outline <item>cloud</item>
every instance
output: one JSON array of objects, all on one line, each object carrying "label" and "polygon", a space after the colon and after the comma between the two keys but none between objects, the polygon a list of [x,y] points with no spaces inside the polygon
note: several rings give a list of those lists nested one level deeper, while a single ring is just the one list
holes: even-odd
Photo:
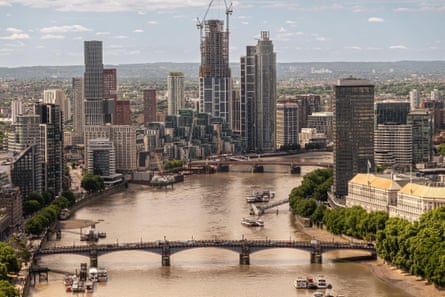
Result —
[{"label": "cloud", "polygon": [[296,24],[296,21],[288,20],[284,23],[289,24]]},{"label": "cloud", "polygon": [[[34,8],[48,8],[60,11],[89,12],[129,12],[144,13],[147,11],[174,10],[180,8],[191,8],[196,7],[205,8],[208,4],[204,0],[190,0],[186,1],[170,0],[121,0],[115,0],[111,1],[107,0],[78,0],[74,1],[58,0],[14,0],[15,3]],[[6,1],[4,0],[0,0],[0,4]]]},{"label": "cloud", "polygon": [[13,33],[12,35],[8,36],[4,36],[0,37],[1,40],[17,40],[28,39],[31,37],[28,34],[24,33]]},{"label": "cloud", "polygon": [[403,45],[393,45],[388,48],[390,49],[407,49],[407,47]]},{"label": "cloud", "polygon": [[121,35],[116,35],[118,36],[114,36],[113,38],[118,39],[127,39],[128,37],[129,36]]},{"label": "cloud", "polygon": [[147,21],[147,23],[151,25],[155,25],[159,23],[156,21]]},{"label": "cloud", "polygon": [[287,32],[287,31],[284,27],[280,27],[278,31],[278,32],[283,33],[283,32]]},{"label": "cloud", "polygon": [[145,31],[142,29],[136,29],[132,31],[134,32],[132,33],[142,33]]},{"label": "cloud", "polygon": [[244,21],[242,22],[241,23],[241,24],[246,25],[250,24],[248,23],[250,22]]},{"label": "cloud", "polygon": [[10,27],[4,30],[11,33],[19,33],[23,32],[23,30],[15,28]]},{"label": "cloud", "polygon": [[345,49],[358,50],[362,50],[362,48],[358,46],[351,46],[349,47],[345,47]]},{"label": "cloud", "polygon": [[43,39],[65,39],[65,36],[63,35],[47,34],[44,35],[40,38]]},{"label": "cloud", "polygon": [[10,0],[0,0],[0,6],[12,6],[11,3],[7,2]]},{"label": "cloud", "polygon": [[102,36],[109,35],[112,33],[108,32],[96,32],[97,37],[98,36]]},{"label": "cloud", "polygon": [[384,21],[384,19],[383,18],[375,17],[370,17],[369,19],[368,17],[368,22],[375,23],[385,22]]},{"label": "cloud", "polygon": [[47,27],[40,29],[40,32],[45,33],[58,33],[77,32],[85,32],[90,31],[92,30],[84,27],[85,26],[77,25],[66,25],[62,26],[57,26]]}]

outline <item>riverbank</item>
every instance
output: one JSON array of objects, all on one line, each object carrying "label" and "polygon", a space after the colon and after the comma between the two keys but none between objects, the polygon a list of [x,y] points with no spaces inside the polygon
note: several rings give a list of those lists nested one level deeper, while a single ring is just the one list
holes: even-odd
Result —
[{"label": "riverbank", "polygon": [[[368,269],[380,280],[404,291],[408,296],[415,297],[421,296],[430,297],[445,297],[445,291],[437,289],[436,287],[420,277],[412,275],[395,267],[385,263],[382,259],[379,258],[375,261],[367,261],[359,262],[364,268]],[[312,238],[321,241],[328,241],[349,242],[350,239],[342,236],[334,235],[325,229],[322,229],[315,226],[311,227],[304,227],[303,222],[298,216],[295,221],[299,228],[299,230]]]}]

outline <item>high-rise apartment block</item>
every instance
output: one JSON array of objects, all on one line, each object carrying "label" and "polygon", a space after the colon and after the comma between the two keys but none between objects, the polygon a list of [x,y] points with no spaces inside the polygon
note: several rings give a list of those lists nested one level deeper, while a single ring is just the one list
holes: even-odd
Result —
[{"label": "high-rise apartment block", "polygon": [[56,196],[62,192],[63,188],[64,165],[63,150],[63,139],[64,134],[63,127],[63,116],[59,106],[54,104],[40,104],[35,106],[35,112],[40,118],[40,150],[42,165],[42,175],[43,189],[52,193]]},{"label": "high-rise apartment block", "polygon": [[72,116],[71,111],[71,104],[69,100],[67,98],[64,91],[60,89],[46,89],[48,90],[44,90],[44,92],[43,103],[48,104],[54,104],[59,106],[63,114],[64,121],[70,121]]},{"label": "high-rise apartment block", "polygon": [[268,32],[262,31],[256,46],[248,46],[246,50],[246,56],[241,58],[241,120],[241,136],[247,151],[274,151],[276,148],[276,55]]},{"label": "high-rise apartment block", "polygon": [[298,130],[299,132],[298,123],[298,105],[295,103],[281,103],[277,105],[276,125],[277,145],[278,150],[281,146],[290,145],[295,145],[299,143],[298,136]]},{"label": "high-rise apartment block", "polygon": [[72,80],[72,88],[73,120],[73,127],[72,144],[74,145],[79,144],[83,144],[83,134],[85,118],[84,107],[85,107],[84,102],[84,86],[82,77],[73,77]]},{"label": "high-rise apartment block", "polygon": [[407,124],[412,126],[413,157],[413,163],[421,163],[430,162],[432,159],[432,150],[433,146],[432,139],[432,114],[428,111],[418,110],[420,111],[413,111],[408,115],[407,120]]},{"label": "high-rise apartment block", "polygon": [[417,89],[414,89],[409,92],[410,106],[410,110],[415,110],[419,108],[420,104],[420,97]]},{"label": "high-rise apartment block", "polygon": [[168,115],[174,115],[178,114],[180,110],[184,108],[184,74],[181,72],[170,72],[167,79],[168,104]]},{"label": "high-rise apartment block", "polygon": [[144,112],[144,126],[147,127],[149,123],[156,122],[157,103],[156,100],[156,90],[154,89],[145,89],[147,90],[143,90],[143,95],[144,109],[143,114]]},{"label": "high-rise apartment block", "polygon": [[352,78],[340,79],[335,86],[335,95],[333,99],[333,109],[334,115],[333,124],[334,150],[333,148],[334,164],[334,176],[333,191],[335,196],[340,197],[345,197],[348,192],[348,181],[358,173],[365,173],[369,171],[374,164],[374,85],[367,80]]},{"label": "high-rise apartment block", "polygon": [[224,21],[220,20],[206,20],[204,23],[204,33],[201,37],[200,45],[201,53],[201,64],[199,70],[199,111],[207,113],[215,117],[221,117],[229,126],[231,123],[230,119],[231,85],[231,71],[229,65],[229,32],[224,29]]}]

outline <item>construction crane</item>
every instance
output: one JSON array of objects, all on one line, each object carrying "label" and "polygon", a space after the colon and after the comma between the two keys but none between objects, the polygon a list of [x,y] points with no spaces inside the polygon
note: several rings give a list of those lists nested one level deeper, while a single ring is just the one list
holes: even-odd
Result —
[{"label": "construction crane", "polygon": [[[207,8],[201,20],[198,16],[196,19],[196,24],[198,30],[199,28],[200,32],[200,37],[201,39],[204,37],[203,32],[204,23],[208,13],[214,1],[215,0],[211,0],[209,3]],[[231,1],[228,5],[226,0],[224,0],[225,7],[226,21],[226,32],[229,32],[229,16],[232,15],[233,11],[232,7],[232,3]]]}]

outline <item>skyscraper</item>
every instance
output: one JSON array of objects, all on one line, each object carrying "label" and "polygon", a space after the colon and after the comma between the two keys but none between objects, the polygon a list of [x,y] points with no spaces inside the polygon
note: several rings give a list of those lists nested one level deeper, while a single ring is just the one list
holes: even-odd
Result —
[{"label": "skyscraper", "polygon": [[67,98],[64,91],[61,89],[46,89],[48,90],[44,90],[44,94],[43,103],[48,104],[54,104],[58,105],[63,114],[64,121],[68,121],[71,120],[71,106],[70,102]]},{"label": "skyscraper", "polygon": [[224,21],[220,20],[206,20],[204,23],[204,33],[201,37],[201,63],[199,71],[199,111],[207,113],[215,117],[220,117],[229,125],[231,124],[230,120],[231,84],[231,73],[229,65],[229,35],[228,30],[224,31]]},{"label": "skyscraper", "polygon": [[432,123],[432,115],[430,111],[426,110],[419,110],[410,112],[407,117],[407,124],[412,125],[413,159],[413,163],[421,163],[430,162],[432,159],[432,150],[433,146],[432,137],[433,130]]},{"label": "skyscraper", "polygon": [[246,46],[246,56],[241,57],[241,61],[240,65],[241,69],[240,106],[240,122],[241,140],[246,151],[250,151],[255,150],[255,125],[254,121],[255,117],[255,101],[256,83],[255,60],[256,46]]},{"label": "skyscraper", "polygon": [[73,77],[72,80],[72,88],[73,120],[73,135],[72,144],[83,144],[83,134],[85,117],[84,110],[84,98],[83,77]]},{"label": "skyscraper", "polygon": [[40,104],[35,106],[35,112],[40,118],[40,151],[42,163],[42,175],[43,189],[52,193],[56,196],[62,192],[63,188],[64,165],[63,152],[63,117],[59,106],[54,104]]},{"label": "skyscraper", "polygon": [[184,74],[181,72],[170,72],[168,76],[167,82],[168,100],[168,115],[173,115],[178,114],[179,110],[184,108]]},{"label": "skyscraper", "polygon": [[262,151],[274,151],[276,148],[276,86],[276,54],[274,51],[272,42],[269,37],[269,32],[262,31],[256,47],[256,94],[255,103],[256,143],[256,149]]},{"label": "skyscraper", "polygon": [[365,173],[370,170],[374,163],[374,85],[367,80],[358,79],[350,77],[350,78],[338,80],[335,86],[335,95],[333,99],[333,110],[334,114],[333,125],[334,150],[333,148],[334,162],[334,183],[333,185],[334,195],[338,197],[345,197],[348,192],[348,183],[350,179],[358,173]]},{"label": "skyscraper", "polygon": [[156,100],[156,90],[154,89],[145,89],[147,90],[143,90],[144,114],[144,126],[148,128],[148,124],[152,122],[156,122],[156,113],[157,109]]},{"label": "skyscraper", "polygon": [[241,106],[240,110],[241,114],[241,137],[247,151],[274,151],[276,147],[276,54],[273,50],[273,46],[272,42],[269,38],[269,32],[262,31],[256,46],[247,46],[246,51],[246,56],[241,57],[241,95],[240,102]]},{"label": "skyscraper", "polygon": [[116,116],[116,107],[118,87],[117,80],[117,73],[115,68],[108,69],[103,69],[103,78],[104,86],[103,84],[104,91],[103,89],[104,102],[104,119],[105,123],[111,123],[116,124],[115,120]]},{"label": "skyscraper", "polygon": [[102,41],[84,41],[84,59],[85,63],[84,82],[85,110],[85,125],[104,125],[104,75],[103,66]]},{"label": "skyscraper", "polygon": [[278,150],[281,146],[299,144],[298,135],[299,130],[298,125],[298,105],[295,103],[281,103],[277,105],[276,125],[277,127],[276,131],[277,139],[277,148]]}]

